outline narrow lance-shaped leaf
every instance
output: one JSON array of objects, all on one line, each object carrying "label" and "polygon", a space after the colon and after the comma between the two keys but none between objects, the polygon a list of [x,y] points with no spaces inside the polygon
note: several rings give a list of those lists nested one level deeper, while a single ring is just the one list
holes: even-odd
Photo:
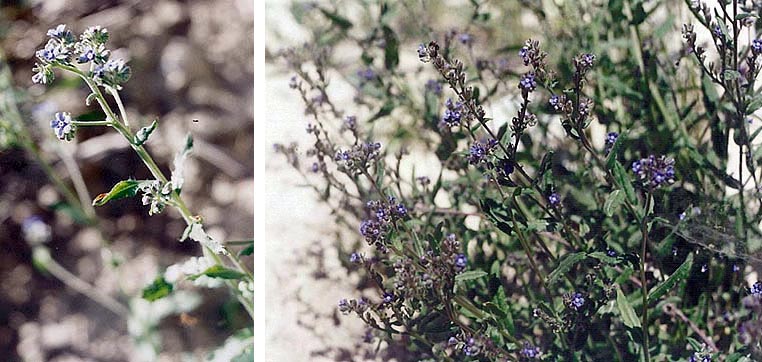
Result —
[{"label": "narrow lance-shaped leaf", "polygon": [[97,195],[93,201],[93,206],[101,206],[107,203],[108,201],[131,197],[136,195],[141,185],[151,182],[146,180],[125,180],[119,182],[115,185],[112,188],[108,193],[104,193]]},{"label": "narrow lance-shaped leaf", "polygon": [[382,27],[383,32],[385,45],[384,58],[384,64],[386,69],[391,70],[397,67],[399,60],[399,42],[396,35],[392,29],[387,26]]},{"label": "narrow lance-shaped leaf", "polygon": [[198,274],[187,277],[191,280],[194,280],[203,275],[214,278],[227,279],[239,279],[243,278],[246,274],[230,269],[226,268],[220,265],[215,265],[211,267]]},{"label": "narrow lance-shaped leaf", "polygon": [[547,278],[547,284],[552,284],[557,281],[558,278],[565,274],[570,270],[572,266],[585,259],[586,259],[586,254],[582,253],[570,253],[559,263],[558,267],[549,274]]},{"label": "narrow lance-shaped leaf", "polygon": [[680,281],[688,277],[693,263],[693,253],[690,253],[681,266],[668,278],[651,291],[648,295],[647,300],[649,304],[657,301],[670,290]]},{"label": "narrow lance-shaped leaf", "polygon": [[620,190],[615,190],[609,195],[604,203],[603,210],[606,216],[612,216],[615,212],[623,203],[625,198],[625,194]]},{"label": "narrow lance-shaped leaf", "polygon": [[617,287],[617,296],[616,303],[620,313],[623,323],[627,326],[631,328],[641,328],[641,323],[636,314],[632,306],[627,299],[619,287]]},{"label": "narrow lance-shaped leaf", "polygon": [[615,179],[616,183],[623,189],[628,200],[632,203],[637,203],[637,195],[635,194],[635,190],[624,168],[618,161],[614,161],[613,166],[613,172]]},{"label": "narrow lance-shaped leaf", "polygon": [[478,279],[487,275],[489,274],[485,272],[480,270],[475,270],[473,271],[468,271],[460,274],[455,277],[455,281],[461,282]]}]

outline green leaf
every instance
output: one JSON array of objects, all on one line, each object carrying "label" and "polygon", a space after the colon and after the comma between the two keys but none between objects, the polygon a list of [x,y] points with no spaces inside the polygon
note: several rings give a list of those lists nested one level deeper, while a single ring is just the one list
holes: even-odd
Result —
[{"label": "green leaf", "polygon": [[762,93],[758,94],[756,94],[751,100],[748,105],[746,110],[747,114],[751,114],[753,113],[760,108],[762,108]]},{"label": "green leaf", "polygon": [[238,271],[226,268],[220,265],[215,265],[198,274],[187,277],[189,278],[187,279],[194,280],[198,278],[203,275],[214,278],[225,279],[241,279],[246,275]]},{"label": "green leaf", "polygon": [[617,296],[616,303],[620,313],[623,323],[627,326],[631,328],[641,328],[641,323],[636,314],[633,308],[619,287],[617,287]]},{"label": "green leaf", "polygon": [[503,328],[507,330],[509,334],[513,335],[515,332],[515,326],[513,321],[512,316],[506,295],[503,287],[501,285],[495,295],[494,295],[492,300],[495,305],[504,313],[505,317],[498,321]]},{"label": "green leaf", "polygon": [[142,292],[142,298],[152,302],[161,298],[165,297],[171,293],[173,289],[173,285],[165,280],[162,276],[158,276],[152,284],[144,288]]},{"label": "green leaf", "polygon": [[708,75],[704,74],[702,78],[702,92],[711,103],[716,106],[718,103],[720,98],[714,83],[713,83],[711,79]]},{"label": "green leaf", "polygon": [[125,180],[115,184],[108,193],[103,193],[96,196],[92,204],[94,206],[101,206],[107,203],[108,201],[131,197],[136,195],[141,185],[150,182],[146,180],[141,181],[135,180]]},{"label": "green leaf", "polygon": [[619,187],[623,189],[628,200],[632,203],[637,203],[637,197],[634,188],[624,168],[618,161],[614,161],[613,166],[613,173],[615,180]]},{"label": "green leaf", "polygon": [[138,146],[145,144],[151,134],[155,129],[158,125],[157,120],[154,120],[150,126],[144,127],[139,130],[135,135],[133,139],[133,143]]},{"label": "green leaf", "polygon": [[473,271],[467,271],[460,274],[455,277],[455,281],[460,282],[462,282],[479,279],[489,274],[485,272],[480,270],[475,270]]},{"label": "green leaf", "polygon": [[245,256],[252,255],[254,250],[254,244],[252,243],[253,244],[249,245],[238,253],[238,256]]},{"label": "green leaf", "polygon": [[647,301],[649,304],[657,301],[670,290],[679,282],[689,276],[693,261],[693,253],[689,253],[688,256],[682,265],[669,277],[663,282],[656,287],[648,294]]},{"label": "green leaf", "polygon": [[559,263],[558,267],[550,273],[547,277],[547,284],[553,284],[560,277],[568,272],[573,266],[586,258],[586,254],[582,253],[572,253],[565,256]]},{"label": "green leaf", "polygon": [[352,27],[353,25],[351,21],[335,12],[331,12],[324,8],[319,8],[322,14],[328,18],[335,25],[343,30],[346,30]]},{"label": "green leaf", "polygon": [[382,27],[383,32],[385,45],[384,58],[384,64],[387,70],[392,70],[398,66],[399,62],[399,41],[396,35],[392,29],[387,26]]},{"label": "green leaf", "polygon": [[603,210],[607,217],[611,217],[622,204],[624,203],[625,195],[621,190],[615,190],[609,195],[604,203]]}]

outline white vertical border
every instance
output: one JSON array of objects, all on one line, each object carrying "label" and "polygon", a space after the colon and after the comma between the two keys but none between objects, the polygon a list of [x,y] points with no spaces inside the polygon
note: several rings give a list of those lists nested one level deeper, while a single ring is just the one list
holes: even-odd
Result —
[{"label": "white vertical border", "polygon": [[254,296],[254,361],[266,361],[265,352],[265,278],[265,202],[265,146],[265,131],[266,119],[264,90],[265,82],[265,1],[256,0],[254,11],[254,111],[254,175],[255,199],[250,201],[254,203],[254,279],[255,283]]}]

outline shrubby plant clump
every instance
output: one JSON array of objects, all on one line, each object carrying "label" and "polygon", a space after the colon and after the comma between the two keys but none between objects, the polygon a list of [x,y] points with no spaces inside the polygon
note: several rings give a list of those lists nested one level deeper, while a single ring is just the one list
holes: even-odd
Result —
[{"label": "shrubby plant clump", "polygon": [[[337,227],[356,242],[336,244],[347,272],[362,275],[357,294],[338,301],[338,311],[359,317],[367,325],[369,350],[404,360],[547,361],[639,360],[679,361],[750,361],[762,359],[760,320],[762,282],[754,280],[759,268],[761,206],[757,116],[762,97],[755,83],[762,63],[758,16],[761,4],[750,1],[727,1],[715,8],[699,3],[612,1],[604,2],[565,2],[561,5],[468,3],[456,9],[408,2],[361,5],[365,12],[348,17],[336,8],[320,5],[294,6],[294,14],[315,36],[311,43],[277,52],[278,59],[293,76],[290,85],[305,104],[306,130],[315,140],[302,154],[295,145],[276,144],[274,148],[305,176],[322,200],[333,208]],[[513,35],[523,31],[506,26],[521,15],[533,15],[545,31],[528,40]],[[338,102],[330,84],[336,80],[349,82],[357,90],[352,103]],[[440,162],[435,171],[422,174],[423,160],[435,158]],[[671,14],[681,11],[690,16],[689,23],[679,25]],[[504,106],[511,107],[508,118],[492,113]],[[708,41],[698,41],[697,28],[707,29]],[[453,14],[469,14],[462,22],[452,20]],[[447,24],[437,22],[438,14],[449,17]],[[418,65],[404,62],[417,56]]]}]

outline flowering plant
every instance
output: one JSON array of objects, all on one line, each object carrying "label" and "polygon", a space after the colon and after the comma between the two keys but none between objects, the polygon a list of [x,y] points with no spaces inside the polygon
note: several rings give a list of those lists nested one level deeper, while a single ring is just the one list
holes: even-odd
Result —
[{"label": "flowering plant", "polygon": [[[160,318],[171,313],[186,312],[199,304],[198,297],[180,289],[187,283],[210,288],[226,286],[231,296],[249,316],[253,318],[253,275],[241,258],[253,253],[253,245],[251,241],[226,244],[208,234],[204,227],[202,217],[191,212],[180,195],[185,184],[184,165],[193,148],[193,138],[188,133],[183,147],[174,158],[172,173],[167,178],[145,146],[159,125],[158,119],[139,129],[133,129],[119,93],[133,74],[126,60],[113,58],[111,50],[106,47],[110,36],[108,30],[99,26],[89,27],[78,37],[63,24],[47,31],[48,40],[44,47],[35,53],[37,62],[34,67],[33,82],[49,86],[55,81],[57,71],[73,74],[83,80],[89,90],[85,103],[89,106],[96,104],[101,111],[77,117],[66,111],[56,112],[49,125],[56,138],[65,142],[75,141],[78,132],[87,127],[105,127],[113,129],[123,138],[150,172],[153,178],[144,180],[127,179],[115,183],[110,191],[96,196],[93,201],[78,202],[66,185],[52,172],[47,172],[60,188],[73,207],[80,207],[87,222],[98,225],[92,206],[101,206],[111,201],[140,195],[149,215],[160,213],[169,207],[177,211],[187,225],[179,240],[191,239],[201,244],[203,255],[170,266],[126,306],[122,302],[96,290],[59,265],[45,244],[47,238],[39,236],[46,225],[38,219],[31,218],[24,222],[24,232],[33,249],[35,260],[41,267],[82,293],[124,318],[144,359],[154,359],[157,340],[153,334]],[[230,338],[224,346],[208,357],[212,360],[245,359],[252,355],[251,329],[245,329]],[[1,129],[6,134],[12,134],[29,150],[38,151],[20,126],[23,122],[16,122],[15,126]]]},{"label": "flowering plant", "polygon": [[[673,11],[679,5],[662,2],[648,9],[644,2],[613,1],[602,9],[586,1],[517,9],[509,5],[487,5],[477,1],[461,6],[472,17],[462,28],[441,31],[435,10],[408,2],[396,6],[384,3],[364,16],[367,34],[358,37],[358,24],[338,11],[317,5],[298,14],[305,23],[322,30],[306,46],[280,51],[280,58],[293,76],[290,85],[303,101],[313,142],[303,155],[296,146],[275,145],[300,172],[305,156],[314,175],[304,175],[334,212],[337,227],[360,243],[336,244],[348,273],[362,276],[356,296],[338,301],[339,312],[358,316],[369,329],[363,340],[374,343],[382,358],[397,357],[404,360],[563,361],[615,359],[622,360],[751,360],[760,357],[760,342],[747,337],[759,332],[751,323],[761,317],[751,304],[757,294],[742,281],[753,270],[760,239],[759,189],[748,191],[745,186],[757,178],[752,157],[744,158],[752,176],[727,173],[728,131],[737,129],[741,156],[755,153],[746,119],[759,107],[748,106],[759,96],[753,86],[759,64],[752,40],[746,49],[738,44],[741,27],[754,25],[751,7],[727,3],[713,39],[723,53],[722,69],[701,65],[710,74],[696,79],[696,68],[673,61],[699,51],[693,33],[686,34],[690,46],[675,54],[662,38],[672,23],[647,15],[658,10]],[[504,35],[505,16],[516,13],[533,15],[548,31],[540,36],[558,41],[520,40]],[[352,76],[338,50],[357,46],[359,72]],[[356,91],[351,105],[331,89],[337,78],[350,84]],[[724,119],[728,122],[712,126],[712,137],[704,137],[697,129]],[[696,230],[717,230],[725,244]],[[711,81],[718,80],[727,92],[720,97]],[[739,54],[748,58],[746,70],[740,70]],[[430,21],[412,26],[406,16]],[[422,161],[435,158],[439,163],[432,169]],[[725,186],[739,190],[736,195],[725,195]],[[509,116],[495,111],[507,103]],[[703,4],[694,13],[712,14]],[[404,61],[417,57],[417,66]],[[559,31],[552,21],[565,23]],[[694,108],[703,99],[705,108]]]}]

